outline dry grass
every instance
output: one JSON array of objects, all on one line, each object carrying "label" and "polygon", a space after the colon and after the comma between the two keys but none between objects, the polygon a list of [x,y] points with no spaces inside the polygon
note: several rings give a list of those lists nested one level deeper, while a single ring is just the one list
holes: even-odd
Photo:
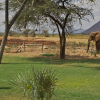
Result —
[{"label": "dry grass", "polygon": [[23,57],[36,57],[40,56],[40,53],[30,52],[21,52],[19,53],[4,53],[4,55],[16,56]]},{"label": "dry grass", "polygon": [[[18,39],[27,40],[31,40],[35,39],[38,40],[42,40],[55,41],[59,41],[59,36],[53,37],[38,37],[40,36],[32,37],[23,37],[25,36],[16,37],[8,36],[8,40],[11,39]],[[87,42],[88,36],[89,35],[83,36],[85,35],[78,35],[74,36],[66,36],[66,41],[72,41],[75,42],[73,41],[77,42]],[[1,37],[0,37],[1,40],[3,38]],[[84,41],[82,41],[82,40],[83,40]]]},{"label": "dry grass", "polygon": [[[81,59],[90,58],[99,58],[100,56],[100,54],[97,54],[97,57],[93,57],[95,56],[89,52],[90,53],[86,53],[86,48],[87,48],[86,46],[74,49],[72,46],[68,49],[66,49],[66,56],[67,54],[66,58],[69,59],[74,59],[72,58],[76,59],[81,58]],[[42,52],[42,48],[38,46],[36,47],[26,47],[25,50],[26,50],[25,53],[23,49],[22,48],[22,52],[18,53],[10,53],[12,52],[8,53],[4,53],[4,55],[20,56],[21,57],[35,57],[40,56],[40,55]],[[52,41],[58,43],[59,41],[59,37],[37,37],[39,36],[35,37],[22,37],[24,36],[16,37],[10,37],[9,35],[8,40],[11,39],[17,39],[26,40],[30,40],[35,39],[36,41],[41,40],[48,41]],[[73,42],[80,43],[78,42],[83,43],[87,43],[88,37],[89,36],[68,36],[68,38],[66,38],[66,42]],[[48,53],[46,54],[55,53],[58,55],[57,57],[59,58],[59,47],[50,45],[46,45],[48,49],[44,49],[43,53]],[[13,49],[17,49],[15,48],[10,48]],[[0,38],[2,38],[1,36]],[[45,45],[44,46],[45,48]]]},{"label": "dry grass", "polygon": [[66,37],[66,42],[74,42],[79,43],[80,42],[87,43],[89,41],[86,39],[79,39],[75,38],[77,39],[73,38],[69,38],[67,39]]},{"label": "dry grass", "polygon": [[[16,37],[8,36],[8,40],[11,39],[16,39],[27,40],[31,40],[35,39],[38,40],[42,40],[55,41],[59,41],[59,37],[37,37],[39,36],[33,37],[22,37],[24,36]],[[3,38],[1,37],[0,37],[1,40]]]}]

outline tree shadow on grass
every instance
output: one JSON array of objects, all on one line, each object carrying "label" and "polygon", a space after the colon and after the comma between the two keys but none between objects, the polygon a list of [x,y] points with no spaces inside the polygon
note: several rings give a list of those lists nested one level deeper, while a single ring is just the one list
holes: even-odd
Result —
[{"label": "tree shadow on grass", "polygon": [[0,87],[0,91],[2,89],[12,89],[12,87]]},{"label": "tree shadow on grass", "polygon": [[94,63],[90,63],[93,65],[89,65],[83,64],[81,63],[78,65],[79,64],[75,65],[71,65],[74,67],[86,68],[96,70],[100,71],[100,66],[97,66],[100,64],[96,65],[94,65],[92,64]]},{"label": "tree shadow on grass", "polygon": [[25,63],[27,62],[23,63],[16,63],[12,62],[14,63],[10,62],[8,63],[1,63],[1,65],[5,64],[9,65],[7,64],[34,64],[32,63]]},{"label": "tree shadow on grass", "polygon": [[96,67],[89,67],[87,68],[92,68],[96,70],[100,71],[100,67],[96,66],[98,67],[94,66]]},{"label": "tree shadow on grass", "polygon": [[[46,57],[40,56],[42,57],[35,57],[27,58],[23,58],[29,61],[32,61],[34,65],[35,63],[39,64],[37,63],[42,64],[55,65],[71,64],[79,64],[79,66],[76,65],[76,67],[80,67],[91,68],[98,70],[100,70],[100,67],[98,66],[100,63],[100,59],[98,58],[91,58],[91,59],[87,57],[84,58],[83,56],[76,56],[78,57],[74,56],[76,57],[71,56],[67,56],[67,59],[60,59],[52,57],[48,57],[44,56]],[[84,63],[89,64],[99,64],[96,66],[94,65],[94,67],[89,67],[83,64],[86,64]],[[81,58],[82,59],[77,59],[77,58]]]},{"label": "tree shadow on grass", "polygon": [[82,63],[95,64],[100,64],[100,59],[61,59],[55,58],[41,57],[33,57],[29,58],[23,58],[30,61],[33,61],[33,63],[39,63],[43,64],[41,63],[50,64],[59,65],[64,64],[77,63]]},{"label": "tree shadow on grass", "polygon": [[[95,57],[93,60],[93,58],[91,59],[87,57],[84,58],[84,56],[79,56],[77,55],[73,57],[74,56],[68,55],[67,54],[66,59],[60,59],[54,56],[50,57],[52,56],[46,56],[32,57],[20,57],[16,59],[19,60],[15,62],[3,63],[1,64],[23,64],[21,65],[25,64],[29,65],[28,64],[34,65],[35,64],[39,64],[43,65],[44,64],[52,65],[56,65],[71,64],[78,64],[80,65],[75,67],[85,67],[84,65],[85,63],[88,64],[98,64],[99,66],[100,62],[100,59]],[[94,68],[98,70],[100,70],[100,67],[98,66],[94,66],[96,67],[90,67],[88,68]],[[22,63],[21,61],[22,59]],[[87,67],[86,65],[87,69],[88,67]]]}]

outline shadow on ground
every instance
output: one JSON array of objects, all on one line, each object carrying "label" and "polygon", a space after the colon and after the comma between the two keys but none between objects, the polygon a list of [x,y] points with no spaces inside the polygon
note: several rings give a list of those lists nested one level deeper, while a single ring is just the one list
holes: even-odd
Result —
[{"label": "shadow on ground", "polygon": [[2,89],[11,89],[13,87],[0,87],[0,91]]},{"label": "shadow on ground", "polygon": [[[60,59],[56,58],[44,57],[35,57],[31,58],[23,58],[29,60],[29,61],[33,61],[33,65],[35,63],[39,64],[37,63],[41,64],[45,64],[43,63],[47,64],[51,65],[49,64],[53,65],[51,64],[56,65],[60,65],[67,64],[65,65],[69,64],[67,65],[71,64],[76,64],[76,67],[82,67],[91,68],[96,70],[100,70],[100,65],[99,67],[100,63],[100,59],[87,59],[89,58],[85,59]],[[88,64],[92,65],[92,67],[85,66],[85,63]],[[70,65],[72,66],[74,65]],[[96,64],[96,65],[95,66],[95,64]],[[94,65],[94,66],[93,67],[93,65]]]},{"label": "shadow on ground", "polygon": [[[41,64],[55,65],[60,65],[67,64],[65,65],[69,64],[67,65],[71,64],[71,66],[75,64],[78,66],[75,67],[84,67],[89,68],[93,68],[97,70],[100,70],[100,66],[99,68],[100,63],[100,59],[98,57],[92,58],[91,59],[87,57],[84,58],[83,56],[79,56],[77,55],[73,57],[74,56],[68,56],[67,54],[66,59],[60,59],[56,57],[58,56],[45,56],[31,57],[18,57],[17,59],[12,62],[11,60],[11,62],[3,63],[1,64],[7,64],[8,66],[8,63],[10,67],[11,64],[22,64],[23,67],[23,64],[28,64],[26,65],[31,64],[32,65],[36,64],[40,64],[43,65]],[[86,66],[88,64],[92,65],[92,67],[91,66],[89,67]],[[16,62],[14,61],[19,60]],[[76,58],[81,58],[79,59]],[[77,65],[79,64],[79,66]],[[86,65],[84,65],[85,63]],[[93,66],[94,64],[94,68]]]},{"label": "shadow on ground", "polygon": [[[73,59],[75,58],[71,59],[62,59],[51,57],[45,57],[47,56],[44,57],[40,56],[42,57],[37,57],[23,58],[30,61],[33,61],[35,63],[36,62],[40,63],[38,62],[43,63],[41,62],[49,64],[53,64],[60,65],[58,64],[63,64],[67,63],[65,64],[72,63],[87,63],[96,64],[100,64],[100,59],[99,58],[93,59],[94,58],[90,59],[89,58],[81,59],[75,59],[77,58]],[[73,56],[72,57],[70,56],[69,58],[72,58]]]}]

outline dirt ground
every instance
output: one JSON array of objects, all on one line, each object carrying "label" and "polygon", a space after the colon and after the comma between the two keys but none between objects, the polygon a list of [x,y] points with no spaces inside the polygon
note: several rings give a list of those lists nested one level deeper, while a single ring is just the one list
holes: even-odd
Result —
[{"label": "dirt ground", "polygon": [[[7,43],[5,44],[12,44],[16,43],[17,44],[22,45],[24,41],[26,44],[30,44],[35,43],[33,44],[37,43],[35,44],[40,44],[44,43],[44,45],[55,45],[59,42],[58,41],[56,38],[57,41],[53,41],[53,40],[49,38],[50,39],[46,38],[48,39],[44,38],[40,38],[36,37],[38,38],[30,37],[8,37]],[[1,45],[2,38],[0,38],[0,43]]]},{"label": "dirt ground", "polygon": [[[60,53],[59,44],[59,37],[8,37],[8,38],[5,48],[4,55],[20,56],[23,57],[34,57],[41,56],[41,54],[55,54],[57,55],[51,57],[54,57],[59,58],[59,51]],[[91,50],[87,53],[86,54],[86,49],[87,47],[86,46],[80,47],[66,46],[66,50],[65,51],[66,55],[66,59],[85,59],[89,58],[98,59],[100,58],[100,54],[98,54],[97,53],[96,58],[93,53],[90,52]],[[87,43],[87,39],[68,38],[68,40],[66,37],[66,41],[69,42],[74,42],[78,43],[80,42]],[[21,50],[21,52],[17,52],[17,53],[15,52],[19,50],[18,49],[22,46],[25,41],[25,44],[36,44],[35,46],[25,46],[25,51],[23,47]],[[42,46],[37,46],[37,44],[44,44],[43,45],[43,48],[42,47]],[[2,37],[0,37],[0,44],[2,40]],[[42,48],[43,50],[42,52]]]}]

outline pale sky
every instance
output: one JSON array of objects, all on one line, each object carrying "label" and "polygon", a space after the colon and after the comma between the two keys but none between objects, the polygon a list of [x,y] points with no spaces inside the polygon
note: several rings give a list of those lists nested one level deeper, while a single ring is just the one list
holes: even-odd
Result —
[{"label": "pale sky", "polygon": [[[100,2],[99,2],[94,6],[93,7],[94,21],[91,17],[90,20],[90,22],[83,21],[82,23],[82,29],[88,29],[89,28],[99,21],[100,21]],[[5,28],[3,23],[5,19],[5,12],[4,11],[0,11],[0,32],[4,32],[4,30]],[[77,29],[81,28],[81,26],[80,25],[76,25],[75,28]],[[6,0],[0,0],[0,2],[4,2]]]}]

